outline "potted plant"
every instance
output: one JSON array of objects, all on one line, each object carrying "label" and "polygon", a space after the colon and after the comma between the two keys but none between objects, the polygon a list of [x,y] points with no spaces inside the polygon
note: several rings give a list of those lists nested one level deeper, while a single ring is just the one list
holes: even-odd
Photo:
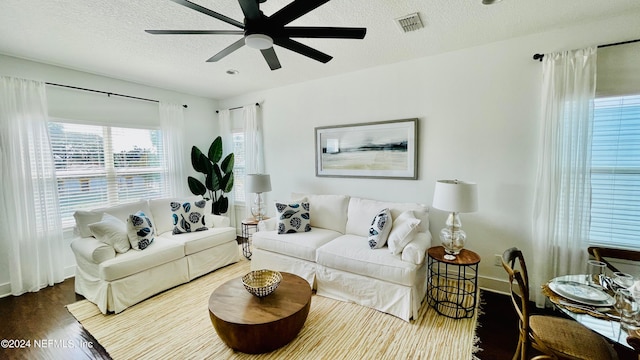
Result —
[{"label": "potted plant", "polygon": [[191,176],[188,177],[188,184],[191,192],[195,195],[201,195],[206,200],[212,200],[212,213],[218,215],[227,213],[229,205],[229,199],[224,194],[232,191],[234,180],[233,168],[234,166],[234,154],[230,153],[220,162],[223,152],[222,139],[219,135],[212,143],[208,151],[207,155],[203,154],[198,147],[193,146],[191,152],[191,162],[194,169],[198,172],[204,174],[205,180],[204,184],[199,180]]}]

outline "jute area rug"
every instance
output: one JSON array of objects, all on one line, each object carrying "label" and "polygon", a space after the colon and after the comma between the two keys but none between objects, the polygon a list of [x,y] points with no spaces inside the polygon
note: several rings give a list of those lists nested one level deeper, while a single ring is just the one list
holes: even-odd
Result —
[{"label": "jute area rug", "polygon": [[86,299],[67,306],[68,310],[97,341],[103,346],[113,359],[355,359],[471,359],[475,350],[475,328],[478,314],[474,318],[455,320],[439,315],[424,302],[417,319],[410,324],[393,316],[355,304],[342,302],[313,294],[309,316],[297,338],[287,345],[273,352],[260,355],[251,355],[233,351],[221,341],[211,323],[208,311],[208,300],[213,290],[228,280],[240,277],[251,270],[249,261],[243,260],[238,263],[225,267],[191,282],[161,293],[118,314],[103,315],[96,306]]}]

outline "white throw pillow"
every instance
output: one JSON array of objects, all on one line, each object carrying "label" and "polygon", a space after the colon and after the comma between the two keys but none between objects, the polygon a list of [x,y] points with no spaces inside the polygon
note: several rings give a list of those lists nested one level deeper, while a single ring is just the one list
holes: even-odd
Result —
[{"label": "white throw pillow", "polygon": [[374,218],[369,229],[368,243],[371,249],[378,249],[383,247],[386,243],[390,232],[392,227],[392,220],[390,210],[386,208],[380,211]]},{"label": "white throw pillow", "polygon": [[200,201],[188,202],[190,201],[179,202],[175,201],[170,203],[170,208],[172,212],[173,226],[172,232],[174,235],[199,231],[204,231],[208,230],[206,220],[212,220],[205,216],[206,212],[206,200],[198,200]]},{"label": "white throw pillow", "polygon": [[73,215],[75,219],[76,225],[76,229],[78,230],[78,234],[82,237],[89,237],[93,236],[90,229],[89,229],[88,225],[94,223],[101,221],[103,217],[103,212],[99,211],[75,211]]},{"label": "white throw pillow", "polygon": [[402,213],[393,221],[393,225],[390,234],[389,233],[388,245],[390,252],[395,255],[400,254],[406,245],[412,240],[416,233],[421,220],[415,218],[413,211],[409,210]]},{"label": "white throw pillow", "polygon": [[90,224],[88,226],[93,236],[98,240],[113,247],[117,253],[126,253],[131,247],[127,232],[127,227],[125,223],[113,216],[105,213],[102,217],[102,221]]},{"label": "white throw pillow", "polygon": [[305,232],[311,231],[310,219],[309,202],[302,202],[300,203],[276,203],[276,210],[278,218],[278,226],[277,224],[278,234]]},{"label": "white throw pillow", "polygon": [[155,235],[155,229],[149,217],[146,216],[144,212],[138,211],[127,218],[128,237],[132,248],[136,250],[143,250],[149,246],[154,241]]}]

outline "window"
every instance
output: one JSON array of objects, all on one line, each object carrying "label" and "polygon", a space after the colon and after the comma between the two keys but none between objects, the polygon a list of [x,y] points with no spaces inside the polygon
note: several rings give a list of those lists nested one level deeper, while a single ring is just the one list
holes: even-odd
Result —
[{"label": "window", "polygon": [[63,122],[49,122],[49,130],[55,163],[62,220],[65,227],[74,226],[73,212],[77,210],[111,206],[118,204],[132,202],[144,199],[165,197],[169,193],[165,181],[165,171],[162,138],[160,130],[141,129],[75,124]]},{"label": "window", "polygon": [[590,242],[594,244],[626,248],[637,248],[640,243],[640,190],[640,95],[599,98],[595,100],[592,151],[592,171],[591,175],[592,189]]},{"label": "window", "polygon": [[245,203],[245,189],[244,184],[246,172],[245,165],[244,135],[244,132],[241,128],[232,132],[233,141],[234,163],[234,198],[236,203]]}]

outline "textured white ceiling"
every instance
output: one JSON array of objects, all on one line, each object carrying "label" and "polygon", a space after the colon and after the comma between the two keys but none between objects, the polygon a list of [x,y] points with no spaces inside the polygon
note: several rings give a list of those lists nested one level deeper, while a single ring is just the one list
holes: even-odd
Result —
[{"label": "textured white ceiling", "polygon": [[[335,57],[329,63],[324,64],[276,46],[282,69],[271,71],[259,52],[245,46],[216,63],[206,63],[207,59],[241,37],[236,35],[153,35],[145,33],[144,29],[191,29],[200,30],[237,29],[228,24],[167,0],[0,0],[0,53],[206,97],[221,99],[249,92],[421,57],[606,18],[640,10],[640,0],[506,0],[491,6],[482,5],[480,0],[333,0],[295,21],[290,25],[367,27],[365,40],[319,39],[297,39],[301,42]],[[197,4],[240,21],[243,17],[237,0],[192,0]],[[418,11],[425,26],[422,30],[403,34],[393,19]],[[291,0],[269,0],[259,6],[266,15],[271,15]],[[226,74],[227,69],[237,69],[240,73],[234,76]]]}]

